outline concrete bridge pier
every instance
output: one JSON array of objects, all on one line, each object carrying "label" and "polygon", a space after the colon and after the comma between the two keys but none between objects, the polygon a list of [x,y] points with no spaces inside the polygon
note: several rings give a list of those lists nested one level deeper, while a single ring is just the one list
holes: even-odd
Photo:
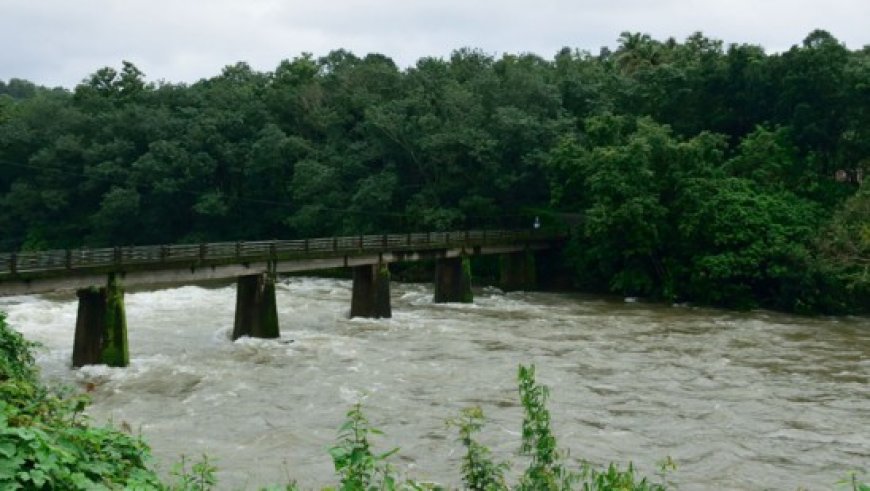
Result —
[{"label": "concrete bridge pier", "polygon": [[537,285],[536,263],[534,252],[529,250],[512,253],[502,254],[499,259],[500,264],[499,285],[503,291],[534,290]]},{"label": "concrete bridge pier", "polygon": [[251,275],[239,277],[237,283],[237,296],[235,318],[232,339],[235,340],[243,336],[262,338],[277,338],[280,334],[277,312],[275,289],[275,274],[271,273]]},{"label": "concrete bridge pier", "polygon": [[350,317],[383,318],[388,318],[392,317],[390,298],[390,274],[387,262],[371,265],[353,266],[353,284]]},{"label": "concrete bridge pier", "polygon": [[473,303],[473,296],[471,288],[471,271],[470,258],[464,254],[458,257],[437,259],[435,271],[435,284],[434,303],[441,303],[454,302],[465,303]]},{"label": "concrete bridge pier", "polygon": [[108,276],[107,286],[100,288],[93,287],[76,291],[79,301],[72,360],[73,366],[77,368],[85,365],[104,364],[113,367],[125,367],[129,365],[129,358],[124,298],[124,290],[113,273]]}]

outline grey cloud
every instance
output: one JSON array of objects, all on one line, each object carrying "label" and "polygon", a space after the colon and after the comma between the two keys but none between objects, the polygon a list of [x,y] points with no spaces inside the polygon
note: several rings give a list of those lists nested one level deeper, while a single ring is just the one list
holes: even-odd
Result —
[{"label": "grey cloud", "polygon": [[853,49],[869,42],[864,25],[870,16],[870,3],[865,0],[768,0],[701,1],[697,0],[617,0],[461,1],[457,0],[379,1],[345,0],[314,1],[282,0],[39,0],[0,0],[0,78],[21,77],[45,84],[71,86],[103,65],[118,66],[122,58],[135,62],[152,80],[191,81],[218,73],[222,66],[244,60],[259,70],[271,70],[282,59],[309,52],[321,55],[340,47],[362,54],[375,51],[393,57],[401,67],[411,65],[421,56],[446,56],[454,49],[465,46],[478,47],[490,53],[533,52],[549,58],[563,45],[595,51],[602,45],[613,46],[623,30],[647,32],[660,39],[671,35],[681,39],[697,30],[728,42],[746,42],[763,45],[770,50],[783,50],[798,42],[815,27],[827,29]]}]

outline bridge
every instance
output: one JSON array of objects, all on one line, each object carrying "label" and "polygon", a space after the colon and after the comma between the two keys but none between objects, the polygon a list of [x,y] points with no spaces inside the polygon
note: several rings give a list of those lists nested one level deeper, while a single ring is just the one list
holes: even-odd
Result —
[{"label": "bridge", "polygon": [[124,287],[186,284],[223,279],[237,279],[236,308],[232,337],[276,338],[280,334],[276,309],[275,282],[278,274],[334,268],[351,268],[353,275],[350,316],[376,318],[391,317],[389,263],[428,260],[435,260],[435,283],[434,302],[472,302],[470,257],[482,255],[500,254],[500,286],[506,290],[533,289],[536,281],[534,252],[560,246],[567,236],[565,231],[526,230],[488,230],[349,236],[307,239],[163,245],[0,253],[0,296],[35,294],[60,291],[76,291],[79,303],[76,323],[72,362],[76,368],[92,363],[120,367],[129,365]]}]

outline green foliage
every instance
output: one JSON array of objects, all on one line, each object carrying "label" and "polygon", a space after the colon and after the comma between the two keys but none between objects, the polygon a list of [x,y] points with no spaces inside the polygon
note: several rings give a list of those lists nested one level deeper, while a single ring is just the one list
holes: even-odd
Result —
[{"label": "green foliage", "polygon": [[34,382],[37,375],[32,354],[32,350],[38,346],[37,344],[26,340],[17,332],[7,327],[4,313],[0,312],[0,359],[0,382],[13,381],[21,381]]},{"label": "green foliage", "polygon": [[[740,308],[767,307],[800,312],[836,312],[867,305],[854,295],[842,295],[846,282],[816,259],[814,239],[825,220],[824,202],[815,200],[805,184],[811,181],[792,148],[786,145],[787,133],[758,128],[741,142],[737,156],[725,161],[723,140],[715,135],[701,134],[687,140],[673,134],[671,130],[650,120],[604,115],[585,120],[586,138],[567,138],[551,151],[547,164],[555,205],[582,211],[585,219],[568,250],[569,261],[587,287],[607,283],[610,290],[626,295],[640,295],[672,301],[683,300]],[[861,236],[853,231],[866,221],[858,211],[841,220],[850,223],[852,238]],[[853,273],[859,272],[860,256],[847,257]],[[860,198],[851,198],[844,210],[852,209]]]},{"label": "green foliage", "polygon": [[[0,84],[0,250],[305,237],[347,234],[529,226],[533,215],[580,218],[578,239],[568,258],[579,286],[591,290],[730,305],[756,305],[800,311],[861,310],[861,297],[849,294],[837,306],[816,291],[854,291],[855,264],[819,264],[813,244],[870,169],[870,50],[849,50],[827,31],[815,31],[783,53],[767,54],[761,46],[724,43],[696,32],[682,41],[629,32],[621,33],[617,50],[596,54],[564,48],[550,60],[531,55],[492,56],[470,48],[456,51],[447,59],[425,58],[403,71],[384,55],[357,56],[342,49],[317,59],[308,54],[280,62],[273,72],[260,72],[241,62],[195,84],[150,83],[132,62],[97,70],[72,91],[47,89],[16,78]],[[705,257],[742,255],[737,242],[725,240],[719,249],[691,242],[678,231],[685,214],[704,214],[705,196],[684,193],[698,179],[733,190],[732,178],[743,181],[743,199],[727,200],[735,208],[751,202],[774,209],[793,202],[808,215],[801,236],[773,233],[808,252],[808,260],[786,261],[790,272],[748,281],[738,258],[735,271],[725,271],[730,260],[715,260],[718,273],[698,282],[701,271],[688,271]],[[756,215],[771,228],[793,226],[776,222],[781,214],[767,210]]]},{"label": "green foliage", "polygon": [[792,146],[790,136],[786,130],[781,128],[772,131],[760,125],[755,130],[742,139],[738,147],[738,154],[726,164],[729,174],[739,177],[744,177],[762,186],[776,188],[794,189],[795,182],[804,176],[798,166],[801,161],[798,157],[796,148]]},{"label": "green foliage", "polygon": [[0,315],[0,489],[64,489],[79,490],[128,488],[133,489],[159,489],[162,485],[154,472],[149,468],[150,450],[142,440],[114,429],[92,427],[82,413],[88,402],[85,396],[72,396],[50,390],[39,384],[30,351],[33,345],[23,340],[21,336],[6,326],[4,319]]},{"label": "green foliage", "polygon": [[579,477],[583,482],[582,487],[583,491],[663,491],[666,489],[663,485],[648,482],[646,478],[639,477],[636,472],[632,464],[629,464],[626,470],[620,470],[616,465],[612,463],[604,470],[600,470],[588,463],[584,462],[581,467]]},{"label": "green foliage", "polygon": [[[577,472],[569,470],[564,463],[564,453],[559,450],[550,426],[550,413],[546,406],[549,393],[548,388],[536,383],[534,366],[520,366],[518,374],[520,400],[524,411],[520,454],[530,458],[530,464],[514,487],[509,486],[504,475],[510,465],[506,462],[494,462],[489,448],[479,442],[476,437],[486,423],[483,411],[478,407],[465,408],[457,418],[448,421],[448,425],[458,428],[458,441],[465,449],[460,470],[466,488],[479,491],[536,490],[570,491],[574,489],[592,491],[665,491],[665,486],[652,483],[638,475],[631,463],[625,471],[613,464],[602,470],[585,461]],[[381,435],[379,430],[372,428],[362,412],[360,404],[355,404],[347,414],[347,421],[339,428],[338,444],[329,450],[341,481],[338,489],[345,491],[358,490],[441,489],[438,485],[418,483],[410,480],[400,483],[387,460],[398,448],[378,455],[372,451],[369,435]],[[669,458],[661,469],[676,468]]]},{"label": "green foliage", "polygon": [[822,261],[823,267],[828,268],[830,275],[839,278],[844,286],[840,292],[841,298],[847,299],[845,308],[849,305],[870,305],[870,185],[866,180],[857,193],[846,201],[835,213],[832,220],[823,230],[818,239],[817,245]]},{"label": "green foliage", "polygon": [[594,284],[607,284],[610,290],[628,295],[642,295],[670,299],[685,293],[680,290],[679,253],[687,249],[687,244],[677,237],[676,228],[685,209],[677,200],[684,186],[694,178],[713,178],[722,162],[722,139],[705,133],[684,141],[673,135],[670,129],[646,118],[636,119],[621,116],[603,115],[584,120],[586,135],[585,140],[567,139],[552,151],[547,165],[554,194],[553,205],[583,212],[584,220],[570,256],[578,277]]},{"label": "green foliage", "polygon": [[[570,471],[563,462],[564,454],[558,450],[556,440],[550,428],[550,413],[546,406],[549,393],[548,388],[536,383],[534,365],[528,367],[520,365],[518,375],[520,400],[524,411],[520,454],[530,458],[529,465],[515,486],[509,486],[504,475],[510,465],[506,462],[494,462],[491,450],[476,439],[485,422],[483,411],[478,407],[465,408],[457,418],[448,421],[448,425],[458,428],[458,441],[465,449],[460,470],[467,489],[480,491],[535,490],[569,491],[573,490],[596,491],[665,491],[665,485],[650,483],[646,478],[639,476],[631,463],[624,471],[612,463],[605,469],[600,469],[588,462],[582,462],[578,471]],[[410,480],[401,484],[386,460],[399,450],[395,449],[382,454],[373,454],[368,436],[372,434],[381,435],[379,431],[371,427],[357,403],[347,414],[347,421],[339,428],[339,444],[329,450],[341,481],[339,490],[406,490],[441,489],[438,485],[418,483]],[[676,467],[669,458],[662,466],[662,472]]]},{"label": "green foliage", "polygon": [[533,365],[528,367],[520,365],[518,373],[520,401],[524,411],[524,417],[522,425],[522,442],[519,454],[531,457],[531,461],[520,482],[519,490],[551,490],[570,489],[574,478],[562,465],[562,456],[557,447],[557,442],[550,428],[550,414],[546,404],[549,394],[548,388],[537,384],[535,378],[535,369]]},{"label": "green foliage", "polygon": [[195,462],[188,468],[188,462],[186,457],[182,455],[181,460],[174,465],[171,474],[176,481],[168,487],[169,491],[206,491],[212,489],[217,485],[217,479],[215,475],[217,468],[209,459],[207,455],[202,455],[201,459]]},{"label": "green foliage", "polygon": [[838,489],[847,489],[853,491],[870,491],[870,484],[860,481],[857,472],[850,472],[846,478],[841,480],[837,482]]},{"label": "green foliage", "polygon": [[506,463],[495,463],[491,457],[491,451],[475,439],[475,435],[482,430],[485,420],[482,409],[476,406],[462,410],[459,418],[449,421],[449,424],[457,427],[459,432],[459,441],[467,450],[463,457],[461,469],[463,480],[468,489],[479,491],[490,491],[507,489],[504,473],[510,466]]},{"label": "green foliage", "polygon": [[341,479],[340,490],[345,491],[364,491],[384,489],[390,490],[397,489],[397,479],[393,470],[386,461],[388,457],[397,452],[398,448],[380,454],[376,454],[372,452],[369,436],[383,434],[378,429],[371,427],[368,421],[362,413],[360,404],[356,404],[346,415],[347,420],[339,429],[338,444],[329,450],[337,472]]},{"label": "green foliage", "polygon": [[786,191],[772,192],[760,192],[752,181],[736,178],[727,178],[718,180],[702,179],[689,182],[681,195],[681,202],[687,203],[678,228],[680,238],[696,246],[691,252],[688,284],[693,297],[705,302],[740,307],[754,307],[759,303],[796,311],[796,305],[786,304],[793,295],[782,295],[783,289],[802,280],[811,264],[810,243],[819,215],[818,208]]},{"label": "green foliage", "polygon": [[[528,366],[519,365],[518,377],[520,400],[524,413],[520,454],[530,458],[530,462],[516,486],[511,488],[505,481],[504,472],[509,467],[509,463],[496,463],[492,460],[490,450],[475,439],[475,435],[482,429],[485,420],[481,408],[475,407],[464,409],[459,418],[448,422],[459,429],[459,440],[466,450],[461,467],[464,482],[468,489],[489,491],[514,489],[519,490],[537,490],[568,491],[572,490],[597,491],[665,491],[665,485],[650,483],[646,478],[639,476],[630,463],[625,471],[612,463],[605,469],[600,469],[588,462],[583,461],[578,471],[569,470],[564,463],[564,454],[558,448],[556,440],[550,428],[550,413],[546,406],[549,393],[547,387],[536,383],[534,365]],[[676,467],[669,458],[662,466],[662,472]]]}]

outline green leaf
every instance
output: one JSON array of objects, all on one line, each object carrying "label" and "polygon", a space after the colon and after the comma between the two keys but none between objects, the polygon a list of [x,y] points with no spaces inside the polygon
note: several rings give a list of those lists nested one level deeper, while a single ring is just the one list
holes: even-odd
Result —
[{"label": "green leaf", "polygon": [[348,431],[352,429],[356,423],[353,419],[349,419],[343,423],[338,429],[338,433],[343,433]]},{"label": "green leaf", "polygon": [[15,445],[11,442],[6,441],[4,442],[0,442],[0,457],[4,457],[8,458],[15,454]]},{"label": "green leaf", "polygon": [[36,469],[29,472],[31,473],[29,475],[31,481],[38,487],[42,487],[47,480],[45,473],[40,470]]},{"label": "green leaf", "polygon": [[399,451],[399,447],[397,447],[390,450],[381,454],[376,457],[378,460],[382,460],[386,459],[395,454]]},{"label": "green leaf", "polygon": [[347,457],[348,453],[347,449],[340,447],[332,447],[327,451],[334,460],[338,460]]}]

